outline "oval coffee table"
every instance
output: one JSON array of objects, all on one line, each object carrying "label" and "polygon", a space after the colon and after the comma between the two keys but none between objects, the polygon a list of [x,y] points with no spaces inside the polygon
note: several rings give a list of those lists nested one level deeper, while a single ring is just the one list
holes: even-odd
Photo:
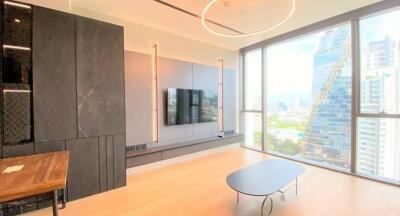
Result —
[{"label": "oval coffee table", "polygon": [[264,205],[267,199],[270,199],[271,203],[271,207],[268,215],[272,214],[273,204],[272,195],[277,192],[281,192],[281,189],[294,180],[296,183],[296,196],[297,194],[297,179],[301,174],[305,172],[305,169],[301,166],[289,161],[283,160],[268,159],[234,172],[229,175],[226,180],[228,185],[237,192],[237,202],[239,202],[239,193],[252,196],[266,196],[261,207],[261,215],[263,215],[263,211]]}]

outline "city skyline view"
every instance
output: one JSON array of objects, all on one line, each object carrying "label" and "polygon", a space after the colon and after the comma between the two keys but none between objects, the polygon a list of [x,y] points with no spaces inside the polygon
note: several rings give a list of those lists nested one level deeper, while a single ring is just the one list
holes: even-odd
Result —
[{"label": "city skyline view", "polygon": [[[265,150],[272,152],[341,169],[350,170],[351,164],[352,114],[352,70],[351,47],[351,28],[349,22],[318,33],[268,46],[264,51],[265,71],[264,75],[265,119],[262,121],[261,66],[261,50],[256,50],[245,56],[245,82],[252,83],[245,86],[245,109],[258,111],[253,113],[245,113],[245,135],[247,144],[259,148],[264,138]],[[400,27],[392,28],[400,25],[400,11],[396,10],[385,14],[365,18],[360,21],[360,58],[360,109],[361,113],[374,114],[389,113],[400,114]],[[400,139],[398,133],[400,129],[400,119],[371,118],[359,117],[357,127],[357,155],[356,168],[358,173],[377,176],[400,181]],[[265,130],[263,135],[263,121]]]}]

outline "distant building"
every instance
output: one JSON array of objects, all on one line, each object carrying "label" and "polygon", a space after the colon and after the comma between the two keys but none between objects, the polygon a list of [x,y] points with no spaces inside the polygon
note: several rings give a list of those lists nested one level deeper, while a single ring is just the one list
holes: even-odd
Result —
[{"label": "distant building", "polygon": [[[394,40],[387,37],[384,40],[368,44],[367,49],[362,52],[363,66],[362,70],[363,74],[361,86],[361,109],[363,113],[398,113],[400,97],[399,52],[399,47]],[[394,179],[400,179],[400,121],[393,119],[359,118],[359,124],[358,151],[357,165],[358,171],[364,174],[378,176],[382,176]]]},{"label": "distant building", "polygon": [[302,157],[322,164],[344,168],[350,168],[351,132],[352,90],[351,50],[351,36],[349,26],[344,26],[327,32],[321,37],[318,49],[314,56],[314,65],[312,95],[314,104],[312,106],[309,121],[304,134],[304,144]]}]

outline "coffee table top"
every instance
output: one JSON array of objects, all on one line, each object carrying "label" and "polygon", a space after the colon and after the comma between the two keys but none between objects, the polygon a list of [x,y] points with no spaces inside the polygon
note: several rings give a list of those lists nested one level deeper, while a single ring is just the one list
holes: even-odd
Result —
[{"label": "coffee table top", "polygon": [[4,159],[0,160],[0,202],[5,202],[38,194],[53,191],[59,189],[65,188],[67,176],[69,155],[67,151],[60,151],[62,152],[57,152],[18,157]]},{"label": "coffee table top", "polygon": [[282,188],[294,180],[303,173],[305,172],[305,169],[301,166],[289,161],[283,160],[268,159],[242,169],[228,175],[226,180],[229,186],[236,191],[245,194],[253,196],[266,196],[271,195],[275,193]]}]

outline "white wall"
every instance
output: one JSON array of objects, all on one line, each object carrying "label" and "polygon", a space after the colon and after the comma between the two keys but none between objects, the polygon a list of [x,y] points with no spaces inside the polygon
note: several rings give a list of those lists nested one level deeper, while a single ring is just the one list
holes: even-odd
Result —
[{"label": "white wall", "polygon": [[215,66],[217,65],[219,59],[224,59],[225,66],[236,70],[238,68],[239,52],[222,48],[204,43],[153,28],[111,17],[84,9],[75,7],[72,7],[72,12],[76,14],[124,26],[125,36],[125,49],[131,51],[139,52],[149,54],[153,54],[154,50],[152,48],[154,44],[158,44],[158,52],[159,56],[197,63]]}]

